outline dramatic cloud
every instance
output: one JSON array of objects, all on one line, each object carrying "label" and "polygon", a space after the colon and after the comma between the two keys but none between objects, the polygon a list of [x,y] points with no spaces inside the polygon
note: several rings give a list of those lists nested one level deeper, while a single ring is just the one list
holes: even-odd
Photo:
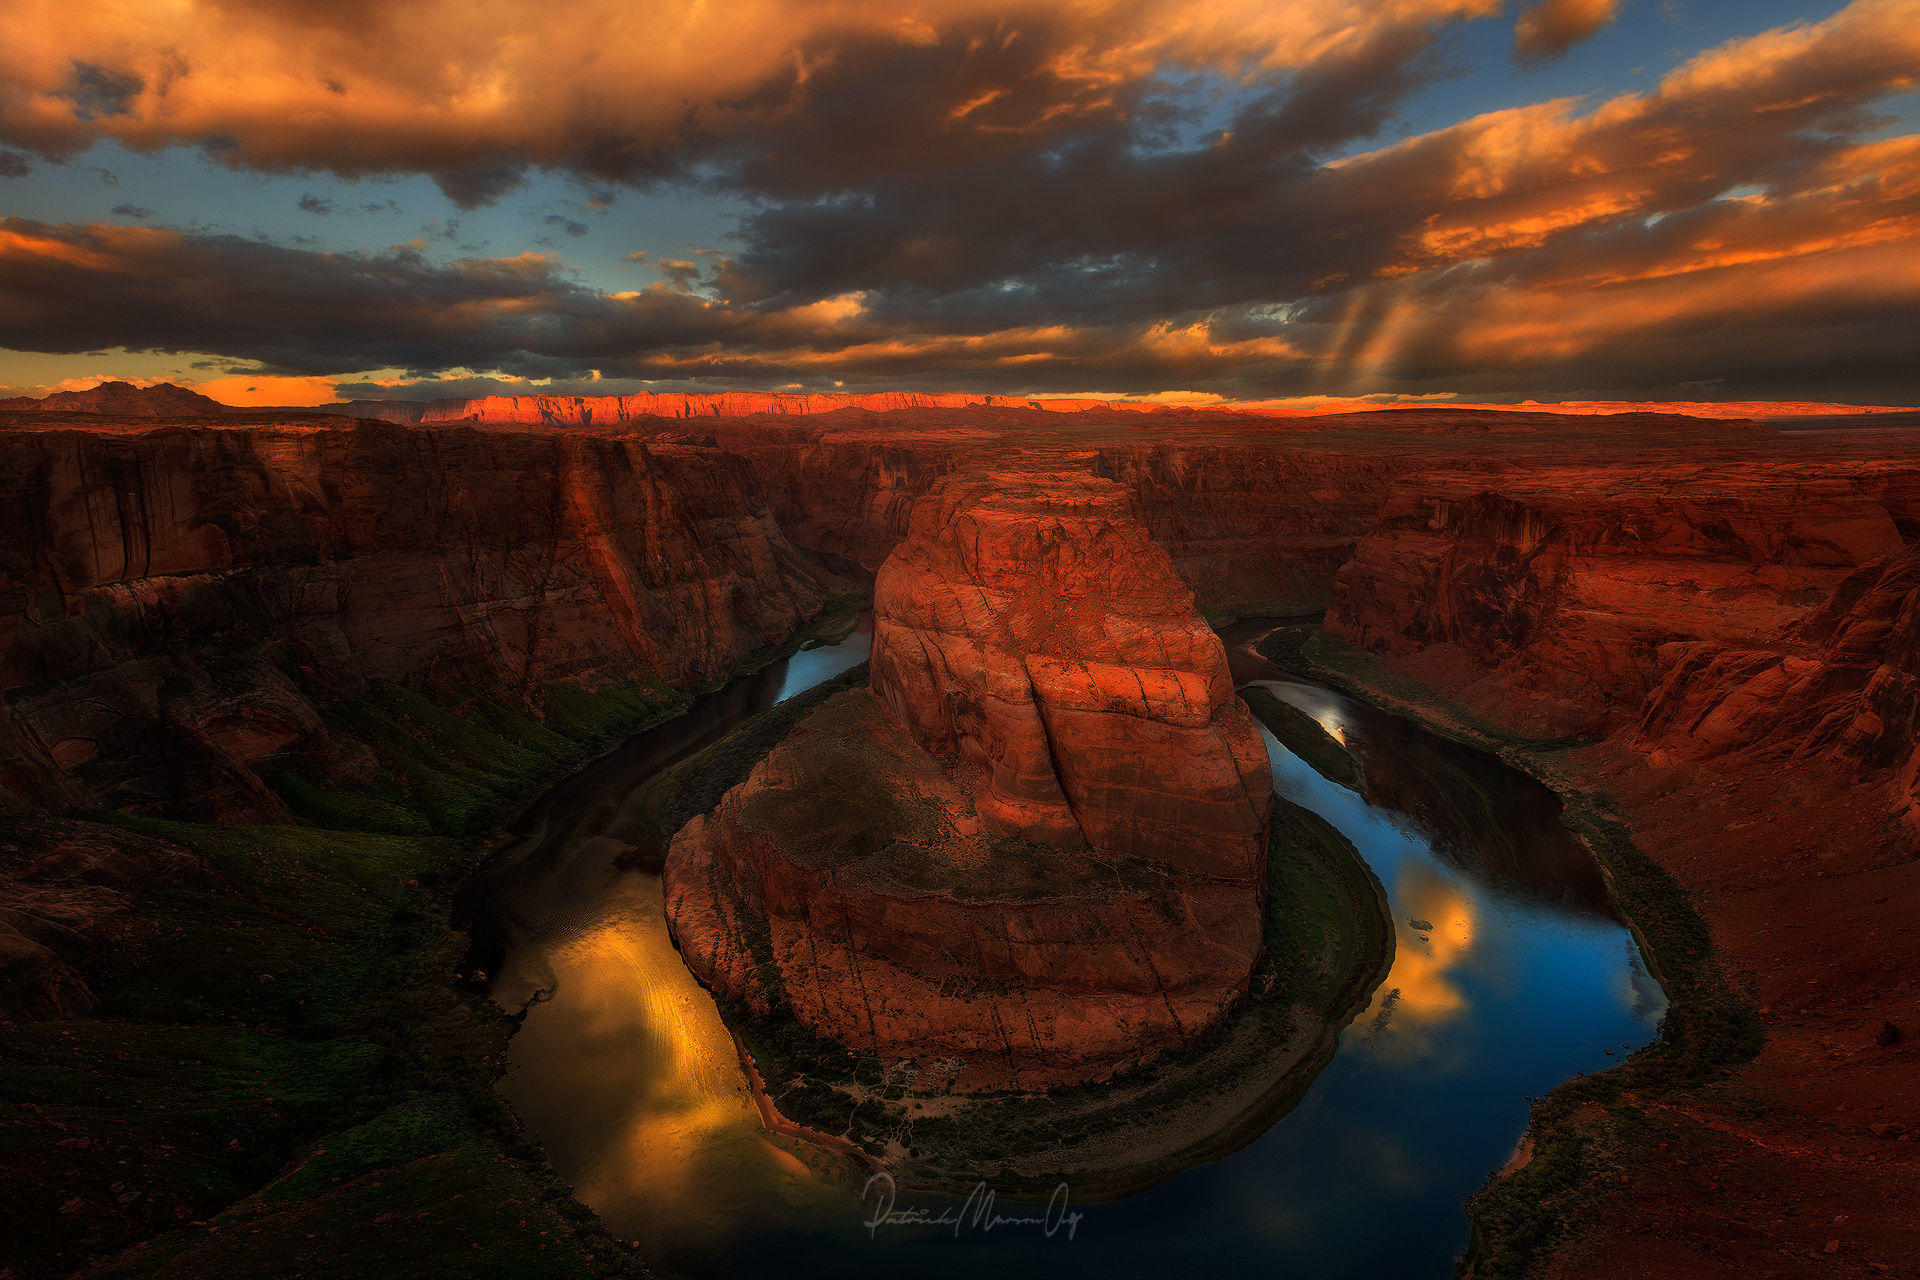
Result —
[{"label": "dramatic cloud", "polygon": [[[1200,388],[1245,397],[1447,392],[1540,396],[1912,396],[1920,310],[1920,137],[1892,136],[1885,101],[1920,86],[1920,0],[1858,0],[1826,18],[1731,42],[1685,60],[1645,92],[1536,101],[1392,139],[1405,107],[1449,67],[1448,24],[1510,11],[1493,0],[1085,0],[990,8],[974,1],[675,4],[639,25],[611,0],[529,6],[516,2],[226,0],[171,6],[167,41],[130,35],[140,2],[22,26],[27,38],[0,50],[0,141],[59,157],[103,137],[141,148],[190,142],[251,168],[429,175],[465,205],[499,197],[544,165],[583,179],[578,198],[528,200],[518,217],[542,253],[446,261],[460,223],[430,221],[410,248],[350,255],[160,228],[0,221],[0,347],[74,353],[111,349],[214,354],[282,379],[404,377],[1035,390]],[[604,246],[614,183],[675,183],[743,210],[731,238],[662,255]],[[1520,12],[1516,54],[1545,58],[1615,19],[1611,0],[1545,0]],[[643,266],[658,282],[628,293],[589,287],[561,251]],[[333,232],[376,205],[338,195],[300,199]]]},{"label": "dramatic cloud", "polygon": [[1376,152],[1322,164],[1317,157],[1327,146],[1365,135],[1421,65],[1402,38],[1381,37],[1252,104],[1211,144],[1187,151],[1142,154],[1115,136],[997,166],[993,184],[968,170],[878,182],[848,199],[773,206],[749,221],[726,283],[732,296],[795,303],[856,289],[878,294],[875,305],[902,316],[990,328],[1033,313],[1082,319],[1125,313],[1165,316],[1179,307],[1286,301],[1480,258],[1541,250],[1586,228],[1687,209],[1745,184],[1795,184],[1799,173],[1874,124],[1868,104],[1920,78],[1920,6],[1909,0],[1869,0],[1824,23],[1728,46],[1678,68],[1653,94],[1620,96],[1585,111],[1567,100],[1481,116]]},{"label": "dramatic cloud", "polygon": [[1516,26],[1514,47],[1516,56],[1525,61],[1556,57],[1610,23],[1616,16],[1619,0],[1543,0],[1521,13]]},{"label": "dramatic cloud", "polygon": [[280,0],[139,0],[79,7],[61,0],[11,0],[8,41],[0,44],[0,141],[61,157],[103,138],[144,150],[178,143],[203,147],[236,164],[265,169],[325,169],[345,175],[428,172],[461,204],[485,203],[515,188],[528,165],[554,166],[617,181],[643,181],[719,167],[776,191],[834,189],[876,174],[1000,155],[1125,114],[1140,103],[1144,85],[1166,71],[1264,77],[1311,65],[1380,33],[1498,12],[1502,0],[1027,0],[1010,6],[981,0],[731,0],[670,0],[638,10],[621,0],[409,0],[296,4]]}]

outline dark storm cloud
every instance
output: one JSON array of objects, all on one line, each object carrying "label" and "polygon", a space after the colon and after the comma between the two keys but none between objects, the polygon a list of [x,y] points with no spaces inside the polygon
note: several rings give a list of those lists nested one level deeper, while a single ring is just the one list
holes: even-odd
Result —
[{"label": "dark storm cloud", "polygon": [[91,123],[107,117],[130,115],[134,101],[146,86],[137,74],[83,62],[75,61],[72,66],[69,84],[60,95],[70,100],[76,121]]},{"label": "dark storm cloud", "polygon": [[1060,151],[1001,163],[986,172],[962,170],[878,182],[849,198],[768,207],[745,222],[742,250],[722,278],[729,296],[790,305],[855,289],[873,292],[873,307],[894,318],[976,332],[1042,315],[1068,322],[1112,321],[1342,293],[1365,283],[1478,258],[1540,253],[1584,230],[1692,208],[1742,184],[1781,184],[1785,190],[1878,122],[1868,109],[1875,96],[1913,84],[1920,67],[1920,36],[1864,20],[1719,55],[1678,72],[1654,94],[1616,99],[1580,114],[1567,102],[1487,115],[1340,163],[1322,163],[1326,150],[1368,135],[1426,70],[1417,33],[1398,33],[1317,68],[1248,107],[1213,144],[1175,153],[1140,153],[1120,129]]},{"label": "dark storm cloud", "polygon": [[846,198],[771,206],[748,220],[740,236],[746,245],[723,279],[731,296],[791,303],[861,288],[891,295],[901,312],[938,312],[961,326],[992,327],[1037,314],[1084,320],[1115,314],[1133,318],[1242,300],[1251,293],[1297,289],[1323,272],[1330,247],[1348,256],[1385,253],[1381,233],[1340,220],[1313,185],[1326,152],[1375,132],[1405,94],[1433,74],[1425,30],[1394,30],[1310,68],[1244,108],[1223,132],[1189,150],[1142,151],[1132,121],[1118,121],[1051,149],[874,182]]},{"label": "dark storm cloud", "polygon": [[1613,21],[1617,15],[1618,0],[1544,0],[1522,11],[1516,24],[1514,49],[1516,57],[1523,61],[1536,61],[1558,56]]},{"label": "dark storm cloud", "polygon": [[529,377],[581,374],[598,367],[638,370],[695,358],[717,344],[730,344],[767,367],[886,336],[845,309],[749,310],[716,304],[664,285],[623,295],[599,293],[569,279],[555,260],[537,255],[438,263],[407,247],[376,255],[317,253],[243,238],[111,225],[67,226],[0,218],[0,348],[71,353],[110,348],[220,353],[280,374],[341,374],[383,366],[423,371],[462,366],[494,368]]}]

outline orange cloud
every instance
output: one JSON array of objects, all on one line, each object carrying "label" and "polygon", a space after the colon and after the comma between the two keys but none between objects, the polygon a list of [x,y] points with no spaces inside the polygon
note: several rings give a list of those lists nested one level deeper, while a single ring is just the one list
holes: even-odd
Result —
[{"label": "orange cloud", "polygon": [[[423,380],[453,370],[544,385],[598,377],[776,385],[793,380],[1012,390],[1203,388],[1233,398],[1356,396],[1375,392],[1689,399],[1722,385],[1743,398],[1907,398],[1920,306],[1920,136],[1877,138],[1876,99],[1920,84],[1920,0],[1858,0],[1827,19],[1732,42],[1684,63],[1648,92],[1498,111],[1328,164],[1328,141],[1370,136],[1425,35],[1379,42],[1383,29],[1490,10],[1478,0],[1402,0],[1381,4],[1090,0],[1072,25],[1059,4],[1029,5],[990,22],[962,0],[875,11],[862,0],[782,7],[768,31],[722,31],[706,6],[674,7],[647,47],[658,74],[647,87],[626,84],[639,53],[619,28],[603,49],[531,31],[517,5],[481,0],[474,22],[427,42],[419,22],[452,13],[440,1],[177,4],[182,66],[144,59],[126,24],[152,5],[129,0],[33,29],[1,58],[0,127],[159,142],[212,131],[291,164],[428,166],[515,156],[564,163],[602,127],[665,144],[699,120],[787,121],[840,99],[872,58],[928,56],[951,77],[905,134],[861,134],[889,124],[871,96],[794,134],[800,148],[861,150],[894,170],[841,196],[768,197],[743,218],[736,257],[641,258],[663,281],[610,294],[589,288],[549,254],[437,262],[424,250],[348,256],[146,227],[66,226],[0,218],[0,345],[49,352],[210,352],[289,379],[369,373]],[[1169,59],[1256,74],[1276,59],[1309,68],[1191,149],[1137,148],[1125,128],[958,162],[935,146],[887,150],[932,128],[996,138],[1067,112],[1124,111],[1128,80]],[[649,97],[676,83],[686,109],[654,121]],[[605,6],[581,0],[554,18],[563,33]],[[224,46],[198,27],[215,13],[235,29]],[[714,69],[708,36],[737,51],[739,64]],[[1359,42],[1361,53],[1337,64],[1312,61]],[[320,105],[292,110],[294,89]]]},{"label": "orange cloud", "polygon": [[53,155],[106,138],[143,150],[177,144],[212,145],[235,162],[255,167],[442,174],[452,194],[482,200],[512,182],[515,165],[546,164],[614,173],[655,169],[694,138],[719,139],[804,116],[813,90],[879,50],[911,52],[958,41],[950,99],[936,113],[954,132],[1021,132],[1064,117],[1113,112],[1115,91],[1169,64],[1241,74],[1288,69],[1362,41],[1379,29],[1491,14],[1501,0],[1028,0],[1010,6],[985,0],[662,0],[638,11],[625,0],[312,0],[126,0],[77,6],[62,0],[10,0],[7,41],[0,43],[0,139]]},{"label": "orange cloud", "polygon": [[[1557,235],[1636,214],[1659,214],[1718,192],[1728,171],[1784,169],[1815,146],[1795,130],[1816,125],[1823,113],[1876,94],[1920,87],[1920,0],[1858,0],[1824,22],[1775,30],[1704,53],[1673,71],[1652,94],[1621,94],[1581,114],[1572,98],[1485,114],[1335,165],[1351,185],[1390,184],[1396,176],[1412,174],[1419,187],[1398,189],[1415,202],[1431,202],[1417,232],[1408,238],[1404,262],[1387,274],[1537,247]],[[1886,164],[1899,145],[1853,157],[1855,178]],[[1810,174],[1812,181],[1841,181],[1848,174]]]}]

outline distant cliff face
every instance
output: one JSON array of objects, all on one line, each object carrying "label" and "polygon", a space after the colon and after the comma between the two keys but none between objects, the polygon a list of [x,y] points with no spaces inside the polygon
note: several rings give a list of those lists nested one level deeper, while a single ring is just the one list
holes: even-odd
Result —
[{"label": "distant cliff face", "polygon": [[1542,732],[1608,732],[1630,722],[1666,672],[1679,642],[1726,647],[1788,627],[1831,594],[1852,571],[1903,548],[1918,471],[1898,466],[1757,461],[1694,470],[1610,463],[1455,473],[1417,473],[1398,480],[1351,561],[1338,572],[1327,631],[1410,664],[1503,720]]},{"label": "distant cliff face", "polygon": [[322,427],[165,428],[142,433],[36,432],[13,435],[0,459],[0,681],[9,691],[0,740],[0,781],[24,801],[52,807],[199,803],[212,812],[272,812],[255,768],[320,733],[315,699],[358,696],[371,681],[428,681],[513,698],[556,683],[589,685],[648,677],[683,686],[719,678],[754,650],[785,639],[822,604],[825,579],[750,498],[744,465],[715,449],[562,435],[434,431],[342,422]]},{"label": "distant cliff face", "polygon": [[1293,451],[1280,443],[1214,444],[1175,440],[1102,447],[1095,462],[1096,471],[1132,489],[1148,529],[1168,553],[1210,617],[1317,613],[1328,605],[1335,577],[1378,512],[1393,478],[1410,466],[1408,459],[1391,455]]},{"label": "distant cliff face", "polygon": [[122,418],[187,417],[228,412],[227,407],[219,402],[171,383],[140,387],[113,380],[82,391],[55,392],[43,398],[21,397],[0,399],[0,410],[18,410],[92,413]]},{"label": "distant cliff face", "polygon": [[813,714],[707,817],[692,821],[673,842],[665,871],[668,917],[690,968],[721,996],[766,1012],[780,1005],[815,1033],[908,1067],[921,1087],[1033,1088],[1098,1077],[1204,1035],[1244,991],[1259,953],[1271,782],[1260,734],[1232,689],[1221,642],[1206,628],[1165,552],[1149,538],[1127,489],[1081,471],[985,471],[952,475],[918,502],[908,537],[885,563],[876,588],[872,690],[841,694]]},{"label": "distant cliff face", "polygon": [[1116,410],[1152,408],[1115,401],[1076,399],[1041,400],[986,394],[889,392],[883,393],[646,393],[623,396],[496,396],[425,401],[352,401],[340,407],[347,414],[410,423],[469,421],[492,425],[608,426],[649,418],[746,417],[756,415],[818,415],[851,408],[882,412],[917,409],[1024,408],[1071,412],[1097,408]]}]

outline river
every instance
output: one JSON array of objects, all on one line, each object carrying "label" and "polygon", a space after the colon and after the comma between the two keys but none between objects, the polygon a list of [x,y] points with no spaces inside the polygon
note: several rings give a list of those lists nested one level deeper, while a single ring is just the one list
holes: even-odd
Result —
[{"label": "river", "polygon": [[[528,1008],[500,1088],[574,1192],[664,1275],[1110,1275],[1445,1278],[1469,1231],[1462,1204],[1514,1152],[1532,1097],[1577,1074],[1604,1069],[1652,1038],[1666,1006],[1587,851],[1562,827],[1553,793],[1501,763],[1332,690],[1284,676],[1246,647],[1265,628],[1245,623],[1225,631],[1237,684],[1259,683],[1310,714],[1362,759],[1367,797],[1327,781],[1266,734],[1276,791],[1339,827],[1385,884],[1397,926],[1397,954],[1390,974],[1297,1107],[1238,1151],[1119,1201],[1072,1205],[1073,1225],[867,1226],[871,1211],[856,1190],[818,1177],[762,1134],[725,1027],[666,937],[658,874],[619,866],[635,839],[620,817],[621,802],[657,770],[709,743],[749,716],[864,661],[870,638],[864,626],[840,643],[808,649],[698,702],[688,714],[640,736],[544,797],[515,827],[521,838],[486,882],[494,996],[507,1009]],[[901,1202],[936,1215],[957,1202],[902,1193]],[[1041,1206],[1001,1202],[1002,1217],[1037,1215]]]}]

